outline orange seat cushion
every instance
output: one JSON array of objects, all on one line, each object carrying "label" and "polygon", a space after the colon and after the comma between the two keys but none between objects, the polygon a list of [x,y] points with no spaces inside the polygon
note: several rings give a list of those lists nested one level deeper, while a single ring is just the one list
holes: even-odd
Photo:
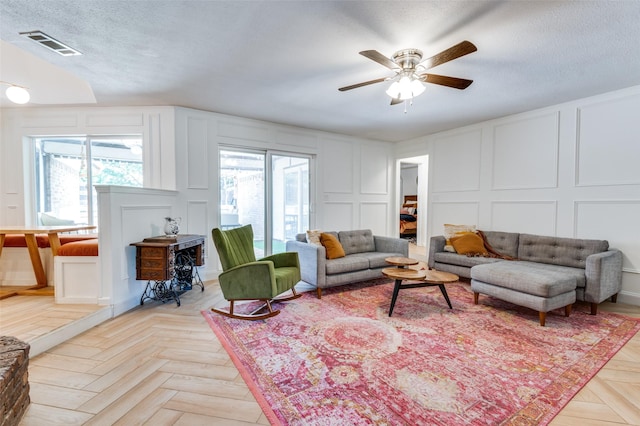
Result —
[{"label": "orange seat cushion", "polygon": [[[5,237],[5,241],[3,247],[27,247],[26,240],[24,234],[7,234]],[[35,234],[37,245],[40,248],[45,248],[49,247],[48,234]]]},{"label": "orange seat cushion", "polygon": [[99,238],[98,237],[98,234],[92,233],[94,234],[59,234],[59,238],[61,246],[62,245],[67,244],[73,242]]},{"label": "orange seat cushion", "polygon": [[[59,234],[60,245],[62,245],[72,242],[98,238],[98,234]],[[5,237],[5,241],[3,247],[27,247],[26,240],[24,234],[7,234]],[[49,239],[47,234],[35,234],[36,241],[39,248],[46,248],[50,247]]]},{"label": "orange seat cushion", "polygon": [[98,256],[98,239],[95,238],[91,239],[86,239],[78,241],[70,242],[63,245],[58,249],[57,254],[59,256]]}]

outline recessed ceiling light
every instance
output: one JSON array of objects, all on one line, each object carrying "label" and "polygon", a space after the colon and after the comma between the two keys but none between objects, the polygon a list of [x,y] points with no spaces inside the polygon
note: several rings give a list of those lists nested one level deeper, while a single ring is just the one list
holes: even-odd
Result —
[{"label": "recessed ceiling light", "polygon": [[71,56],[82,55],[82,53],[57,40],[39,30],[37,31],[22,32],[18,34],[26,37],[59,54],[63,56]]}]

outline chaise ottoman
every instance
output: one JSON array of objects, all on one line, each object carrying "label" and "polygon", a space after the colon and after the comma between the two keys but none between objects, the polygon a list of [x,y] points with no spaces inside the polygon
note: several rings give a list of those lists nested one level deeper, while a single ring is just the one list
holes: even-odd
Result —
[{"label": "chaise ottoman", "polygon": [[561,272],[542,269],[527,265],[528,262],[509,261],[473,266],[471,270],[471,288],[474,293],[474,303],[478,305],[478,298],[480,293],[495,297],[499,299],[539,311],[539,319],[541,327],[545,325],[546,313],[552,310],[565,307],[565,317],[570,315],[572,305],[576,300],[576,288],[577,282],[575,276]]}]

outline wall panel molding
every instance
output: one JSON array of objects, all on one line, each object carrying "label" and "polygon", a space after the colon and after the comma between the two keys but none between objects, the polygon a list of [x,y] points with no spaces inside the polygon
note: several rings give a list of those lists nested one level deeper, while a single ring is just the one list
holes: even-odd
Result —
[{"label": "wall panel molding", "polygon": [[209,178],[208,149],[208,135],[207,120],[201,118],[187,117],[187,139],[186,143],[187,157],[187,187],[190,189],[208,189]]},{"label": "wall panel molding", "polygon": [[144,125],[144,114],[140,112],[122,113],[94,113],[88,112],[85,118],[85,123],[87,127],[111,127],[134,126],[138,127]]},{"label": "wall panel molding", "polygon": [[340,140],[326,139],[321,147],[325,158],[331,158],[331,164],[325,164],[325,169],[323,175],[323,185],[325,194],[333,193],[338,194],[352,194],[354,191],[354,178],[353,173],[354,155],[354,146],[353,142]]},{"label": "wall panel molding", "polygon": [[481,154],[482,142],[482,128],[440,137],[434,140],[433,147],[432,176],[432,193],[443,192],[474,191],[480,189]]},{"label": "wall panel molding", "polygon": [[263,142],[268,142],[271,140],[269,127],[265,126],[259,126],[259,125],[220,119],[218,122],[218,136],[226,137],[236,139],[242,139]]},{"label": "wall panel molding", "polygon": [[557,235],[557,201],[553,200],[512,200],[502,201],[491,201],[491,229],[501,231],[554,236]]},{"label": "wall panel molding", "polygon": [[207,228],[209,216],[208,209],[208,202],[205,200],[189,200],[187,204],[187,228],[182,231],[191,234],[195,234],[208,236],[211,230]]},{"label": "wall panel molding", "polygon": [[640,94],[634,94],[625,97],[598,102],[583,106],[577,109],[577,130],[575,180],[576,186],[627,185],[640,184],[640,175],[637,171],[640,154],[640,144],[637,139],[640,134],[640,122],[638,114],[640,110]]},{"label": "wall panel molding", "polygon": [[[430,235],[442,235],[444,224],[466,224],[479,226],[480,201],[462,201],[434,201],[431,203],[430,210],[427,215],[427,220],[429,223]],[[418,215],[421,215],[419,210]]]},{"label": "wall panel molding", "polygon": [[388,158],[390,153],[389,150],[382,147],[371,146],[361,150],[360,166],[360,194],[369,194],[384,195],[388,194],[389,176]]},{"label": "wall panel molding", "polygon": [[609,241],[610,247],[620,249],[623,253],[623,271],[632,273],[640,274],[640,247],[638,243],[638,236],[640,236],[640,222],[638,218],[640,214],[640,199],[628,200],[574,200],[574,235],[578,238],[601,239]]},{"label": "wall panel molding", "polygon": [[315,151],[318,147],[318,136],[293,131],[277,130],[275,131],[277,145],[289,150],[293,150],[297,152],[302,148],[306,148]]},{"label": "wall panel molding", "polygon": [[324,217],[322,231],[336,231],[354,229],[354,212],[355,204],[352,202],[324,202]]},{"label": "wall panel molding", "polygon": [[72,113],[67,114],[42,114],[26,115],[22,120],[21,127],[25,129],[50,128],[61,128],[65,127],[74,128],[78,127],[78,114]]},{"label": "wall panel molding", "polygon": [[389,203],[385,202],[360,202],[359,217],[360,229],[371,229],[374,235],[387,235],[386,224],[388,223],[389,215]]},{"label": "wall panel molding", "polygon": [[543,114],[495,125],[493,136],[493,149],[492,190],[519,189],[554,188],[558,185],[559,139],[559,112],[555,111],[550,113]]}]

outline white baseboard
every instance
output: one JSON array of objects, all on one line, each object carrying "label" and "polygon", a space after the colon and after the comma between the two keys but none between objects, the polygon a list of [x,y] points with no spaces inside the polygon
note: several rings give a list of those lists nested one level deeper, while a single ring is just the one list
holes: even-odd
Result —
[{"label": "white baseboard", "polygon": [[126,300],[113,305],[114,313],[114,317],[118,316],[140,305],[140,298],[141,294],[137,295],[129,296]]},{"label": "white baseboard", "polygon": [[640,306],[640,293],[632,292],[623,290],[619,293],[617,298],[617,302],[636,306]]},{"label": "white baseboard", "polygon": [[113,310],[109,305],[79,320],[54,330],[52,332],[37,338],[30,342],[30,350],[29,357],[32,358],[59,344],[64,342],[92,328],[113,317]]}]

